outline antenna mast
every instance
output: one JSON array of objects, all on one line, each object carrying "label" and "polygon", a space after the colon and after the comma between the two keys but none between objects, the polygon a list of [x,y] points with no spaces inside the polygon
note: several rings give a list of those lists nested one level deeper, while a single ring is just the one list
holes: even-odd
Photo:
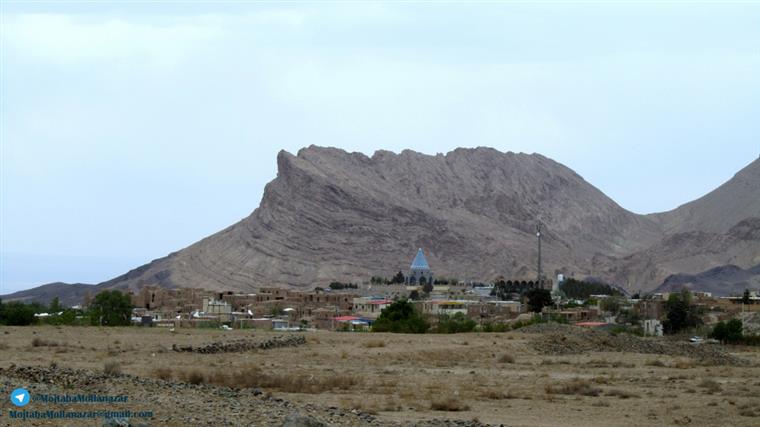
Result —
[{"label": "antenna mast", "polygon": [[537,262],[538,280],[539,287],[543,288],[542,279],[543,276],[542,271],[542,261],[541,238],[541,225],[540,220],[537,225],[537,233],[536,233],[538,244],[538,258]]}]

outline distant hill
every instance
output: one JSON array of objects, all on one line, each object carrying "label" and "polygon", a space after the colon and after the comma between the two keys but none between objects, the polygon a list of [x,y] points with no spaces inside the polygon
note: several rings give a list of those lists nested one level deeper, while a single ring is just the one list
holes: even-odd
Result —
[{"label": "distant hill", "polygon": [[659,287],[655,289],[655,292],[670,292],[679,291],[683,289],[711,292],[722,295],[741,295],[745,289],[756,289],[760,288],[760,263],[756,266],[748,269],[743,269],[734,265],[727,265],[713,268],[704,272],[695,275],[687,274],[677,274],[669,276]]},{"label": "distant hill", "polygon": [[62,305],[67,306],[73,306],[81,303],[86,294],[90,292],[93,296],[100,288],[94,285],[84,284],[79,283],[75,284],[69,284],[61,282],[57,282],[44,285],[27,290],[20,291],[0,297],[1,300],[15,300],[25,302],[30,302],[35,301],[48,305],[53,298],[58,297]]},{"label": "distant hill", "polygon": [[[627,211],[567,167],[538,154],[503,153],[489,148],[461,149],[433,156],[406,150],[398,154],[379,150],[371,157],[338,149],[310,146],[294,155],[283,151],[277,155],[278,176],[266,186],[259,207],[245,219],[190,246],[98,285],[102,288],[137,289],[146,285],[250,291],[265,285],[308,289],[334,281],[357,282],[407,269],[418,248],[423,247],[436,276],[489,281],[499,275],[515,278],[535,278],[537,254],[535,228],[539,220],[543,225],[544,270],[549,276],[558,273],[580,278],[590,276],[616,284],[629,291],[656,289],[669,275],[680,273],[694,274],[729,263],[745,269],[760,264],[760,160],[755,160],[728,182],[706,196],[668,213],[641,216]],[[25,291],[27,299],[36,290]]]}]

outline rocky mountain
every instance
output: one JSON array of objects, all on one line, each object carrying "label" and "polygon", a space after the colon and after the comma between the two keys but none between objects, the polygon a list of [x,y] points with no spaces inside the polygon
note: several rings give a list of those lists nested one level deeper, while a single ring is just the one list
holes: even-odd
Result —
[{"label": "rocky mountain", "polygon": [[489,148],[463,149],[433,156],[407,150],[398,154],[379,150],[372,156],[335,149],[310,146],[294,154],[279,152],[277,177],[266,186],[260,205],[249,217],[186,248],[98,285],[102,288],[134,289],[147,285],[250,291],[266,285],[309,288],[335,281],[365,281],[371,276],[390,276],[399,270],[406,270],[418,247],[424,249],[436,276],[489,281],[495,277],[534,278],[536,274],[536,223],[542,222],[544,271],[580,277],[592,276],[610,280],[630,290],[652,290],[671,274],[700,272],[719,265],[734,264],[744,268],[760,264],[760,161],[755,161],[724,185],[701,199],[667,213],[643,216],[628,212],[567,167],[538,154],[503,153]]},{"label": "rocky mountain", "polygon": [[668,212],[650,215],[650,217],[662,225],[665,233],[669,234],[682,232],[699,231],[718,233],[726,233],[737,224],[748,217],[760,217],[760,159],[756,159],[753,163],[741,170],[730,180],[705,196]]},{"label": "rocky mountain", "polygon": [[728,265],[716,267],[698,274],[675,274],[668,277],[655,291],[658,292],[670,292],[679,291],[683,289],[696,290],[721,294],[729,294],[738,295],[742,294],[745,289],[756,289],[760,287],[760,263],[752,268],[744,269],[735,265]]},{"label": "rocky mountain", "polygon": [[[651,291],[658,287],[668,276],[679,273],[696,274],[712,268],[733,264],[747,268],[760,263],[760,217],[751,217],[740,222],[725,233],[716,233],[704,231],[691,231],[665,235],[663,239],[647,249],[635,252],[623,258],[599,254],[593,259],[593,268],[597,275],[609,281],[619,284],[629,291]],[[716,289],[715,293],[720,294],[729,293],[727,288],[724,293]]]}]

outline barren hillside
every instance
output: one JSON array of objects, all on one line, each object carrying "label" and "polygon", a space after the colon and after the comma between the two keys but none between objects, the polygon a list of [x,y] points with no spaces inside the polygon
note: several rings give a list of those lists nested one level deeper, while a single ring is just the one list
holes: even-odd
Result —
[{"label": "barren hillside", "polygon": [[[746,269],[760,263],[760,160],[756,160],[710,194],[670,212],[645,216],[628,212],[567,167],[538,154],[503,153],[490,148],[460,149],[433,156],[406,150],[399,154],[380,150],[371,157],[338,149],[310,146],[293,155],[283,151],[277,155],[278,176],[266,186],[260,205],[249,217],[186,248],[98,285],[102,288],[138,288],[145,285],[248,291],[264,286],[313,287],[335,281],[365,282],[371,275],[388,276],[407,268],[418,247],[424,248],[436,276],[488,281],[499,275],[518,278],[535,278],[537,257],[535,229],[538,220],[544,225],[544,271],[580,277],[591,275],[619,284],[630,290],[653,290],[673,273],[694,274],[729,263]],[[25,291],[28,299],[35,292]]]}]

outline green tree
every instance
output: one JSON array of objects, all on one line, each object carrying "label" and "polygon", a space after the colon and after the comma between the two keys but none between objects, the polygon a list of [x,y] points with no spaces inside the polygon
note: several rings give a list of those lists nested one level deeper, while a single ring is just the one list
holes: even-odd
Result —
[{"label": "green tree", "polygon": [[54,313],[58,313],[62,311],[63,311],[63,309],[61,305],[58,297],[54,297],[51,302],[49,307],[49,311],[51,314]]},{"label": "green tree", "polygon": [[537,313],[541,312],[544,306],[549,306],[553,303],[550,291],[545,289],[539,289],[535,288],[537,289],[532,289],[525,294],[527,300],[527,304],[530,311]]},{"label": "green tree", "polygon": [[381,314],[372,326],[372,331],[377,332],[410,333],[424,333],[428,330],[430,326],[420,315],[415,309],[413,304],[405,300],[399,300],[382,310]]},{"label": "green tree", "polygon": [[405,277],[401,271],[399,271],[392,279],[391,283],[396,284],[404,283],[405,281]]},{"label": "green tree", "polygon": [[751,303],[750,294],[749,290],[747,289],[746,288],[743,294],[742,301],[743,304],[747,304],[747,305]]},{"label": "green tree", "polygon": [[671,334],[676,333],[682,330],[698,326],[702,324],[699,311],[697,307],[691,303],[691,294],[687,289],[681,292],[671,294],[665,304],[666,312],[666,318],[663,324],[664,332]]},{"label": "green tree", "polygon": [[620,291],[613,287],[606,284],[581,281],[572,278],[568,278],[560,285],[560,289],[568,298],[577,299],[588,299],[592,295],[621,295]]},{"label": "green tree", "polygon": [[108,290],[99,293],[95,297],[89,308],[90,317],[93,324],[104,326],[127,326],[131,324],[131,318],[132,306],[130,296],[117,290]]},{"label": "green tree", "polygon": [[55,325],[85,325],[91,323],[88,319],[84,317],[84,313],[80,310],[77,310],[69,308],[64,308],[61,315],[52,316],[45,319],[44,322],[48,324]]},{"label": "green tree", "polygon": [[743,340],[743,326],[741,321],[737,319],[732,319],[727,322],[722,321],[717,323],[711,332],[710,337],[725,343],[730,343],[734,344],[739,343]]},{"label": "green tree", "polygon": [[14,301],[7,303],[2,303],[0,300],[0,324],[3,324],[11,326],[24,326],[36,323],[35,310],[34,306],[22,303],[18,301]]},{"label": "green tree", "polygon": [[425,294],[429,294],[433,291],[434,287],[432,283],[425,281],[425,277],[422,277],[420,281],[422,285],[422,290]]},{"label": "green tree", "polygon": [[416,290],[412,290],[409,295],[409,299],[414,301],[422,299],[421,298],[419,291],[415,289]]}]

